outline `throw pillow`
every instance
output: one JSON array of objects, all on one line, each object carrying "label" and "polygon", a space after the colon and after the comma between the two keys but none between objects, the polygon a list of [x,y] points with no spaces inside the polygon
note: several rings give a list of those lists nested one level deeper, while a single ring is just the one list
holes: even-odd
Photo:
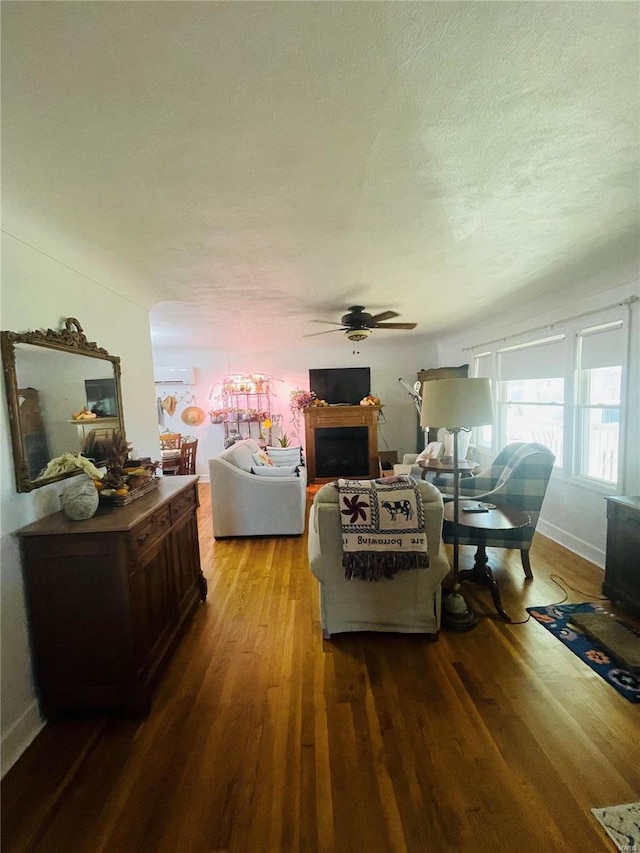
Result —
[{"label": "throw pillow", "polygon": [[439,458],[442,454],[443,450],[443,446],[442,442],[430,442],[422,452],[417,456],[416,463],[423,460],[431,458]]},{"label": "throw pillow", "polygon": [[275,466],[283,466],[300,465],[302,461],[301,454],[301,447],[298,446],[289,448],[283,448],[267,446],[266,451]]},{"label": "throw pillow", "polygon": [[272,477],[286,477],[299,476],[298,466],[258,466],[252,469],[252,473],[259,476]]},{"label": "throw pillow", "polygon": [[252,453],[245,442],[242,441],[233,445],[222,453],[222,458],[228,460],[229,462],[247,473],[251,471],[253,461],[252,457]]},{"label": "throw pillow", "polygon": [[273,461],[269,457],[265,451],[259,451],[251,455],[256,466],[273,466]]}]

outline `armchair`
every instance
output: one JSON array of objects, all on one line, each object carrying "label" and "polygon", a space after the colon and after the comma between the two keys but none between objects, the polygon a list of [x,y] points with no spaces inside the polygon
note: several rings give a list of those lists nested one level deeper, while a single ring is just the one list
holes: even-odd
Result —
[{"label": "armchair", "polygon": [[[530,517],[530,524],[526,527],[505,531],[493,531],[486,534],[485,546],[520,550],[525,578],[533,578],[529,556],[529,552],[555,459],[554,454],[542,444],[536,443],[514,442],[504,447],[495,458],[490,467],[473,478],[462,480],[460,484],[460,499],[471,497],[475,500],[494,503],[500,506],[510,506],[526,512]],[[459,526],[459,545],[477,545],[477,533],[471,528]],[[453,524],[445,520],[443,530],[444,542],[453,543]],[[450,490],[441,486],[441,491],[446,495]]]},{"label": "armchair", "polygon": [[373,583],[355,579],[347,581],[342,563],[342,533],[337,490],[330,482],[318,491],[310,509],[308,547],[310,569],[319,582],[321,621],[324,636],[328,640],[335,632],[368,631],[437,634],[440,626],[441,604],[441,582],[450,569],[441,535],[443,511],[443,498],[431,483],[418,481],[425,512],[425,527],[430,564],[428,568],[400,572],[393,578]]}]

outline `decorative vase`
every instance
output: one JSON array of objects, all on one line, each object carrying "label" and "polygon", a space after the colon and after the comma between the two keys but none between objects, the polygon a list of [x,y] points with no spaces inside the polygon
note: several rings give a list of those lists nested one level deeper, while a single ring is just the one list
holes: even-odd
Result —
[{"label": "decorative vase", "polygon": [[95,513],[99,504],[99,494],[94,483],[90,480],[83,479],[69,486],[62,494],[62,509],[69,519],[74,520],[83,520],[92,517]]}]

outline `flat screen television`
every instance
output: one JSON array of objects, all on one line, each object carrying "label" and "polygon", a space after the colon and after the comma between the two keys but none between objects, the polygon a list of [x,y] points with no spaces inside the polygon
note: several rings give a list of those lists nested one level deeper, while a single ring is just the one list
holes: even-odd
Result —
[{"label": "flat screen television", "polygon": [[309,376],[310,390],[315,392],[318,398],[324,400],[328,403],[334,405],[341,404],[358,405],[365,396],[370,393],[371,380],[369,367],[359,367],[355,368],[341,368],[309,369]]},{"label": "flat screen television", "polygon": [[87,408],[91,411],[95,412],[98,417],[118,417],[115,380],[110,378],[85,380],[85,386],[87,402]]}]

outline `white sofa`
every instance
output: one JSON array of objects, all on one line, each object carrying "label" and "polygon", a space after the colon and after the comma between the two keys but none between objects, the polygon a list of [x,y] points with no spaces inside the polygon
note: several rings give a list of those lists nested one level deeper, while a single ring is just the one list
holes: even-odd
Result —
[{"label": "white sofa", "polygon": [[246,439],[233,445],[209,461],[212,521],[214,538],[268,535],[301,535],[305,528],[306,486],[306,468],[299,466],[299,475],[273,476],[260,476],[251,472],[258,467],[254,454],[259,454],[262,450],[254,439]]},{"label": "white sofa", "polygon": [[316,495],[310,511],[309,521],[308,550],[310,567],[320,586],[320,612],[322,628],[325,638],[339,632],[360,631],[420,633],[436,635],[440,626],[441,602],[441,582],[450,569],[442,538],[443,497],[436,487],[426,481],[418,481],[425,512],[425,527],[430,564],[428,568],[400,572],[392,579],[371,582],[354,579],[347,581],[342,563],[342,535],[337,490],[332,483],[323,486]]}]

